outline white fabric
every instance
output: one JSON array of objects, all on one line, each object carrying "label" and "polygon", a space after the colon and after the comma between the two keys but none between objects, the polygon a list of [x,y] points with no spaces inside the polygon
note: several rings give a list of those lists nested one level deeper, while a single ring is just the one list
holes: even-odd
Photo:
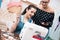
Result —
[{"label": "white fabric", "polygon": [[55,11],[55,14],[53,24],[49,31],[49,36],[54,40],[59,40],[60,32],[60,25],[54,33],[54,31],[59,22],[57,21],[59,21],[60,11]]},{"label": "white fabric", "polygon": [[9,14],[8,15],[8,19],[6,23],[9,29],[10,28],[11,28],[13,24],[14,21],[15,23],[17,15],[15,13],[11,13]]},{"label": "white fabric", "polygon": [[3,14],[2,15],[1,13],[2,17],[0,21],[6,24],[9,29],[12,25],[15,20],[16,22],[16,17],[18,16],[14,13],[11,13],[7,12]]}]

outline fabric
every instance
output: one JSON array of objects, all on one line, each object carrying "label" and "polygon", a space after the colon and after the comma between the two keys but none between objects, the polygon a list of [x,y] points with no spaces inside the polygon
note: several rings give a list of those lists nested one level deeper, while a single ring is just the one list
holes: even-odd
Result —
[{"label": "fabric", "polygon": [[17,14],[13,13],[6,12],[6,14],[5,12],[2,16],[2,20],[1,18],[2,22],[6,23],[7,27],[10,29],[13,24],[16,20]]},{"label": "fabric", "polygon": [[[50,28],[53,22],[54,17],[54,13],[49,13],[37,8],[37,12],[36,13],[32,18],[35,23],[35,24],[43,26],[49,29],[49,26]],[[48,22],[48,25],[46,26],[41,24],[42,22],[46,22],[44,23]]]},{"label": "fabric", "polygon": [[58,27],[55,31],[54,29],[53,35],[51,34],[47,36],[45,40],[60,40],[59,37],[60,39],[60,23]]},{"label": "fabric", "polygon": [[22,2],[11,2],[7,5],[9,9],[10,7],[14,6],[18,6],[22,7]]},{"label": "fabric", "polygon": [[[20,34],[22,27],[23,29],[24,23],[24,16],[23,14],[20,18],[20,20],[15,31],[15,33]],[[28,22],[31,23],[32,21],[33,20],[29,19]]]},{"label": "fabric", "polygon": [[[60,38],[60,24],[59,24],[59,16],[60,16],[60,11],[55,11],[55,16],[54,16],[53,24],[52,27],[49,29],[49,32],[48,35],[45,40],[48,40],[48,39],[51,40],[52,39],[52,40],[60,40],[59,38]],[[57,14],[58,13],[58,14]],[[59,25],[58,24],[59,24]],[[58,27],[57,27],[58,26]],[[55,30],[56,29],[56,30]]]},{"label": "fabric", "polygon": [[1,6],[2,0],[0,0],[0,8]]}]

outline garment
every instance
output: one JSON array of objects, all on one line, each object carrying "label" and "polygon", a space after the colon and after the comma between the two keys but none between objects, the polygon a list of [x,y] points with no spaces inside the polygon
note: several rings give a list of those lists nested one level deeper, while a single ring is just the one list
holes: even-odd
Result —
[{"label": "garment", "polygon": [[[49,26],[50,28],[53,22],[54,17],[54,13],[49,13],[42,10],[38,8],[37,7],[37,12],[35,14],[32,18],[35,23],[36,24],[47,28],[48,30],[49,28]],[[41,24],[42,22],[46,22],[44,23],[48,22],[50,24],[46,26]]]},{"label": "garment", "polygon": [[0,0],[0,8],[1,6],[2,0]]},{"label": "garment", "polygon": [[11,2],[7,5],[9,9],[10,7],[14,6],[18,6],[22,7],[22,2]]},{"label": "garment", "polygon": [[11,13],[7,12],[3,14],[2,15],[2,20],[1,18],[2,22],[6,23],[6,26],[10,29],[15,21],[16,21],[17,14],[15,13]]},{"label": "garment", "polygon": [[[18,34],[20,34],[21,31],[24,25],[24,21],[23,23],[24,19],[24,15],[21,15],[20,20],[15,31],[14,32]],[[28,22],[31,23],[32,21],[32,19],[29,19]]]},{"label": "garment", "polygon": [[54,35],[50,34],[52,31],[48,33],[51,35],[49,35],[47,36],[45,40],[60,40],[60,21],[54,30],[53,34]]},{"label": "garment", "polygon": [[55,11],[55,14],[53,22],[52,27],[50,27],[48,35],[45,40],[60,40],[59,37],[60,39],[60,22],[59,21],[60,11]]}]

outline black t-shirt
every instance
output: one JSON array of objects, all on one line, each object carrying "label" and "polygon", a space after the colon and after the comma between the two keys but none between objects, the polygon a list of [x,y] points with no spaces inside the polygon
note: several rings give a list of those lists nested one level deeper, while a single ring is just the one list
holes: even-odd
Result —
[{"label": "black t-shirt", "polygon": [[[35,23],[35,24],[45,27],[49,29],[49,26],[50,28],[53,22],[54,17],[54,13],[49,13],[37,8],[37,10],[35,14],[32,18]],[[50,24],[46,26],[41,24],[41,22],[46,22],[44,23],[48,22]]]}]

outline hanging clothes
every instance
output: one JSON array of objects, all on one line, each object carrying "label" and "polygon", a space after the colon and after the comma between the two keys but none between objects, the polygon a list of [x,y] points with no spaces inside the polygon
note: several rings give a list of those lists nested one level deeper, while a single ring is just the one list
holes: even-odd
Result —
[{"label": "hanging clothes", "polygon": [[1,6],[2,0],[0,0],[0,8]]}]

